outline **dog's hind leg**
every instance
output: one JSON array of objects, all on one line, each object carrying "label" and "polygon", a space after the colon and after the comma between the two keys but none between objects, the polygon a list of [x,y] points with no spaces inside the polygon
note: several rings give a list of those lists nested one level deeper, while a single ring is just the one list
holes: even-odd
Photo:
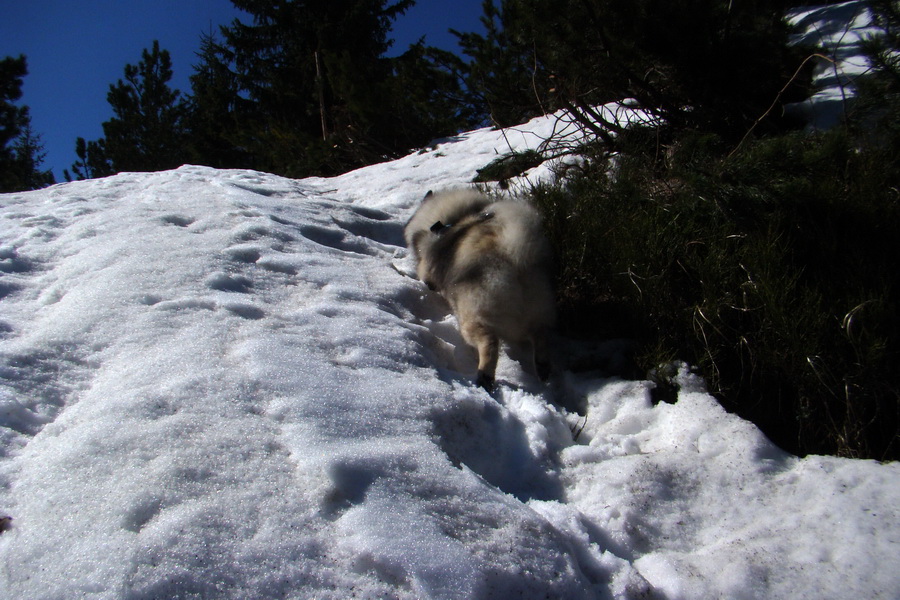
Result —
[{"label": "dog's hind leg", "polygon": [[533,352],[533,357],[535,373],[542,381],[546,381],[550,376],[552,369],[552,365],[550,343],[550,336],[547,332],[542,330],[534,334],[531,338],[531,344]]},{"label": "dog's hind leg", "polygon": [[495,373],[499,356],[499,339],[489,328],[478,322],[464,324],[461,328],[464,338],[475,347],[478,353],[478,368],[476,380],[476,384],[488,391],[492,390],[494,386]]}]

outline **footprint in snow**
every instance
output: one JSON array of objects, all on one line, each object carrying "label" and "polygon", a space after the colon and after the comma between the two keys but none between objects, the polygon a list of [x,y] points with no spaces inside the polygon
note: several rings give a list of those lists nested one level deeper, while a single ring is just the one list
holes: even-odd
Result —
[{"label": "footprint in snow", "polygon": [[261,256],[261,250],[255,246],[239,245],[228,248],[223,252],[232,260],[239,263],[253,264],[260,260]]},{"label": "footprint in snow", "polygon": [[227,302],[221,304],[222,308],[239,317],[249,320],[259,320],[265,317],[265,312],[261,309],[251,304],[236,302]]},{"label": "footprint in snow", "polygon": [[164,215],[161,219],[164,224],[171,225],[178,227],[185,228],[189,226],[194,223],[194,219],[181,215],[173,214],[168,215]]},{"label": "footprint in snow", "polygon": [[371,245],[370,241],[365,238],[361,238],[345,230],[312,225],[305,225],[300,228],[300,233],[308,240],[316,244],[351,255],[364,256],[380,256],[380,251]]},{"label": "footprint in snow", "polygon": [[12,283],[7,283],[1,280],[0,281],[0,300],[20,290],[22,287]]},{"label": "footprint in snow", "polygon": [[27,258],[20,255],[15,248],[8,247],[4,247],[0,249],[0,272],[5,273],[25,273],[34,270],[35,266],[33,262]]},{"label": "footprint in snow", "polygon": [[244,293],[249,293],[253,287],[253,283],[249,278],[239,275],[233,275],[222,272],[218,272],[210,276],[206,281],[206,285],[211,289],[227,292]]},{"label": "footprint in snow", "polygon": [[357,217],[350,219],[336,217],[332,220],[343,229],[358,237],[367,239],[381,244],[393,246],[405,246],[403,235],[403,224],[378,218],[372,218],[368,217],[361,219]]},{"label": "footprint in snow", "polygon": [[242,264],[254,264],[259,267],[270,272],[288,275],[297,275],[298,269],[285,258],[281,258],[277,255],[270,254],[264,255],[262,249],[256,246],[244,245],[238,245],[224,250],[224,254],[230,258],[234,262]]},{"label": "footprint in snow", "polygon": [[299,272],[297,267],[296,267],[286,260],[280,259],[273,256],[264,256],[256,262],[258,266],[268,271],[275,273],[279,273],[287,275],[295,275]]},{"label": "footprint in snow", "polygon": [[280,242],[289,242],[294,241],[294,237],[286,233],[277,230],[262,224],[249,223],[241,225],[235,229],[234,238],[237,243],[256,241],[267,237],[272,238]]}]

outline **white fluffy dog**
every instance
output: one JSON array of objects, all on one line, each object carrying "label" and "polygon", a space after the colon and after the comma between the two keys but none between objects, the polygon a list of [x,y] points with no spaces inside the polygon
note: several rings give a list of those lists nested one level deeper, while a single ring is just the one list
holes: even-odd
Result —
[{"label": "white fluffy dog", "polygon": [[456,190],[436,194],[428,193],[405,227],[405,241],[416,257],[418,278],[447,299],[458,320],[463,338],[478,351],[477,384],[488,390],[493,387],[501,340],[511,344],[530,344],[536,373],[544,380],[550,370],[548,340],[555,323],[555,305],[551,282],[551,250],[543,233],[539,214],[527,204],[514,201],[494,201],[473,190]]}]

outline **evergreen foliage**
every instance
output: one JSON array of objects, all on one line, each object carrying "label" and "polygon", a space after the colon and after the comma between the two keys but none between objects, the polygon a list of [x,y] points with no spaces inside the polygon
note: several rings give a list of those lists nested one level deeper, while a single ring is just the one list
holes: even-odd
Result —
[{"label": "evergreen foliage", "polygon": [[[890,33],[871,44],[876,74],[860,83],[860,100],[847,109],[851,120],[833,131],[817,134],[760,129],[750,138],[736,143],[735,131],[697,119],[687,127],[639,127],[617,132],[614,151],[600,140],[581,169],[567,170],[556,183],[538,186],[534,191],[557,251],[564,334],[637,338],[642,346],[635,359],[643,371],[657,374],[662,392],[667,384],[664,364],[679,358],[696,365],[724,406],[753,421],[780,446],[797,454],[821,453],[886,460],[900,458],[900,324],[897,314],[900,286],[895,263],[900,247],[895,231],[900,227],[900,139],[896,39]],[[895,3],[879,17],[889,26]]]},{"label": "evergreen foliage", "polygon": [[423,146],[436,138],[450,136],[472,128],[478,123],[478,117],[469,100],[462,84],[462,60],[453,53],[424,45],[424,40],[419,40],[398,57],[391,59],[392,72],[389,82],[390,109],[384,112],[392,119],[388,124],[394,131],[395,144],[400,152]]},{"label": "evergreen foliage", "polygon": [[125,65],[125,79],[110,87],[108,101],[113,110],[115,117],[104,123],[105,149],[116,171],[143,171],[162,170],[180,166],[185,156],[185,127],[186,105],[179,92],[170,88],[168,84],[172,77],[172,67],[169,51],[160,50],[158,41],[154,41],[151,50],[143,50],[141,61],[136,65]]},{"label": "evergreen foliage", "polygon": [[611,144],[620,126],[601,117],[593,107],[615,100],[630,99],[650,116],[674,129],[701,128],[731,138],[744,134],[748,124],[763,115],[776,97],[781,103],[802,98],[804,90],[802,85],[781,91],[802,63],[804,50],[788,47],[783,0],[757,0],[737,3],[724,0],[637,0],[629,3],[612,0],[501,0],[499,8],[489,0],[484,1],[486,35],[458,34],[463,52],[471,57],[466,82],[480,108],[498,125],[511,125],[533,116],[565,107],[588,128]]},{"label": "evergreen foliage", "polygon": [[50,170],[41,169],[46,156],[40,135],[34,132],[30,122],[30,117],[26,109],[25,114],[25,122],[13,147],[14,163],[18,181],[15,187],[20,190],[34,190],[43,188],[56,183],[55,178]]},{"label": "evergreen foliage", "polygon": [[548,72],[537,56],[537,33],[529,28],[527,18],[530,8],[538,9],[537,3],[526,4],[515,0],[503,0],[498,8],[492,0],[483,0],[481,23],[485,30],[485,34],[451,31],[458,39],[462,53],[471,59],[461,66],[470,101],[485,120],[501,128],[516,125],[536,116],[552,112],[560,107],[548,93]]},{"label": "evergreen foliage", "polygon": [[194,66],[194,72],[190,78],[192,91],[188,121],[191,161],[218,168],[251,168],[255,166],[248,150],[242,147],[238,141],[240,125],[238,107],[246,102],[239,94],[237,77],[219,57],[226,51],[212,32],[201,36],[200,50],[197,54],[200,62]]},{"label": "evergreen foliage", "polygon": [[499,182],[503,188],[507,185],[507,180],[521,175],[531,169],[544,163],[545,159],[541,153],[531,149],[521,152],[516,152],[499,157],[484,167],[477,170],[473,183],[483,183],[495,181]]},{"label": "evergreen foliage", "polygon": [[900,140],[900,4],[895,0],[871,0],[869,5],[876,23],[884,34],[864,40],[864,47],[873,69],[871,75],[861,79],[857,84],[857,88],[859,100],[851,114],[850,126],[866,128],[888,155],[896,155],[900,148],[897,144]]},{"label": "evergreen foliage", "polygon": [[[126,64],[123,78],[110,87],[107,98],[115,116],[102,124],[105,137],[87,143],[81,138],[76,139],[76,154],[79,160],[71,167],[77,179],[103,176],[122,171],[153,171],[174,168],[186,163],[189,148],[187,126],[188,104],[179,91],[171,89],[168,84],[172,77],[172,65],[169,52],[160,49],[158,41],[154,41],[151,50],[144,49],[141,61],[136,65]],[[66,171],[67,179],[72,176]]]},{"label": "evergreen foliage", "polygon": [[86,142],[84,138],[78,137],[76,141],[76,155],[78,159],[72,166],[72,173],[64,169],[64,176],[67,181],[72,181],[73,177],[78,180],[98,178],[112,175],[114,172],[106,153],[104,138],[94,141]]},{"label": "evergreen foliage", "polygon": [[388,36],[392,22],[413,4],[413,0],[334,0],[330,2],[269,0],[236,0],[234,4],[252,16],[251,25],[237,21],[222,30],[223,41],[206,36],[193,79],[196,153],[205,161],[210,148],[213,162],[237,164],[288,175],[331,174],[395,157],[436,137],[453,134],[472,122],[461,101],[462,94],[452,55],[428,48],[421,41],[396,58],[385,57],[391,43]]},{"label": "evergreen foliage", "polygon": [[202,36],[191,82],[192,96],[185,98],[167,86],[172,74],[169,54],[155,43],[137,66],[126,65],[125,78],[110,88],[108,98],[116,117],[103,124],[105,137],[94,142],[76,141],[77,163],[71,167],[76,178],[97,177],[124,170],[154,170],[170,168],[189,162],[223,168],[251,168],[290,176],[329,175],[399,156],[439,137],[450,136],[474,125],[477,118],[462,87],[462,61],[454,54],[426,46],[422,39],[395,58],[385,55],[393,42],[388,38],[392,22],[412,5],[414,0],[332,0],[236,0],[232,3],[252,17],[248,23],[238,21]]},{"label": "evergreen foliage", "polygon": [[40,136],[33,131],[28,107],[13,104],[22,97],[21,89],[24,78],[27,74],[27,63],[24,55],[17,58],[7,57],[0,61],[0,192],[6,192],[38,189],[56,183],[50,170],[40,170],[45,156]]},{"label": "evergreen foliage", "polygon": [[24,114],[24,110],[13,103],[22,96],[21,89],[24,77],[27,73],[25,57],[21,55],[17,60],[9,56],[0,61],[0,191],[12,191],[15,187],[16,176],[14,171],[15,155],[10,146],[19,135],[21,130]]},{"label": "evergreen foliage", "polygon": [[653,132],[626,133],[628,150],[611,170],[598,163],[571,175],[565,184],[538,186],[534,196],[545,211],[560,263],[561,314],[571,317],[569,335],[583,335],[593,324],[593,335],[638,338],[644,347],[637,359],[645,373],[677,357],[697,366],[726,407],[757,423],[776,443],[793,452],[888,458],[900,457],[897,434],[900,423],[900,380],[895,367],[900,356],[900,321],[896,316],[898,281],[895,264],[900,245],[892,231],[900,225],[900,208],[896,196],[896,160],[886,165],[877,149],[863,148],[843,130],[817,136],[790,134],[760,140],[728,158],[730,147],[714,136],[686,137],[671,147],[667,161],[659,161]]}]

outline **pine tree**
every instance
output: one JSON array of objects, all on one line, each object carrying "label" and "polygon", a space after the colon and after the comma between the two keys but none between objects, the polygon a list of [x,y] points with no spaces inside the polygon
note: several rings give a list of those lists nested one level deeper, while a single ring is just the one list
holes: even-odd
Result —
[{"label": "pine tree", "polygon": [[900,184],[900,4],[895,0],[870,0],[868,6],[879,33],[863,40],[863,48],[872,68],[867,75],[856,80],[857,96],[851,104],[847,125],[865,140],[868,151],[879,153],[882,163],[877,167],[892,175],[886,189],[896,190]]},{"label": "pine tree", "polygon": [[15,101],[21,98],[23,79],[27,73],[25,57],[20,55],[18,59],[8,57],[0,61],[0,169],[2,190],[7,188],[7,181],[12,179],[11,173],[14,156],[12,150],[9,146],[21,132],[23,110],[15,105]]},{"label": "pine tree", "polygon": [[250,155],[258,168],[291,175],[335,173],[393,155],[398,149],[386,133],[384,109],[391,106],[391,62],[383,56],[390,46],[388,34],[392,21],[413,4],[413,0],[390,2],[383,0],[232,0],[235,5],[252,16],[253,24],[234,23],[223,31],[225,39],[218,51],[216,62],[206,60],[208,70],[218,72],[220,64],[227,66],[235,76],[238,98],[234,103],[235,120],[239,123],[236,144]]},{"label": "pine tree", "polygon": [[704,128],[732,139],[743,135],[777,98],[782,103],[801,98],[790,94],[781,91],[803,60],[802,49],[788,47],[788,29],[784,19],[785,0],[754,0],[739,3],[722,0],[637,0],[625,3],[614,0],[503,0],[498,8],[489,0],[484,1],[486,35],[460,34],[462,50],[472,58],[466,83],[483,110],[503,124],[557,108],[566,108],[599,135],[617,129],[616,123],[604,120],[593,108],[610,101],[631,99],[635,106],[674,129]]},{"label": "pine tree", "polygon": [[452,135],[480,124],[483,119],[469,100],[463,86],[465,66],[461,58],[450,52],[426,46],[423,39],[409,46],[407,51],[391,60],[392,74],[389,80],[390,106],[382,110],[381,128],[387,143],[397,149],[403,150],[420,147],[436,138]]},{"label": "pine tree", "polygon": [[26,111],[27,120],[13,146],[13,150],[20,179],[18,187],[22,190],[34,190],[43,188],[56,183],[55,178],[50,170],[40,169],[46,157],[43,143],[39,134],[34,133]]},{"label": "pine tree", "polygon": [[152,171],[173,168],[183,164],[186,153],[186,140],[185,121],[187,106],[179,91],[171,89],[168,84],[172,77],[172,67],[169,51],[160,50],[158,41],[154,41],[151,51],[144,49],[141,61],[136,65],[125,65],[125,79],[111,86],[107,98],[116,116],[103,124],[106,151],[115,171]]},{"label": "pine tree", "polygon": [[[76,155],[79,159],[71,166],[74,174],[74,179],[81,180],[105,177],[116,173],[105,151],[105,140],[102,138],[96,141],[86,142],[84,138],[78,137],[76,141]],[[73,181],[72,173],[65,169],[64,176],[67,181]]]},{"label": "pine tree", "polygon": [[211,33],[203,36],[193,77],[190,125],[192,160],[213,166],[251,168],[294,176],[334,174],[399,155],[439,137],[451,135],[476,123],[462,87],[460,58],[417,42],[398,57],[385,56],[392,43],[388,36],[392,22],[413,4],[413,0],[388,1],[384,0],[236,0],[232,3],[253,17],[250,24],[237,21],[220,29],[221,41]]},{"label": "pine tree", "polygon": [[869,37],[863,41],[863,48],[873,68],[868,76],[860,79],[858,83],[861,99],[861,112],[883,112],[880,127],[886,127],[896,132],[900,127],[897,116],[900,112],[900,4],[895,0],[869,0],[868,7],[872,14],[874,22],[881,33]]},{"label": "pine tree", "polygon": [[28,107],[13,104],[22,97],[21,89],[24,78],[27,74],[27,64],[24,55],[17,58],[7,57],[0,61],[0,192],[6,192],[36,189],[55,183],[52,172],[39,169],[45,156],[40,138],[32,129]]},{"label": "pine tree", "polygon": [[[107,97],[115,116],[102,124],[105,137],[88,143],[80,138],[76,141],[76,153],[80,159],[71,167],[77,178],[99,177],[122,171],[150,171],[170,169],[182,165],[188,155],[186,121],[188,105],[178,90],[172,90],[168,84],[172,77],[172,67],[169,51],[160,50],[158,41],[154,41],[151,50],[144,49],[141,61],[136,65],[126,64],[124,71],[126,77],[110,87]],[[67,170],[66,177],[71,177]]]},{"label": "pine tree", "polygon": [[229,53],[212,32],[201,35],[200,50],[197,54],[199,60],[190,79],[192,89],[188,120],[190,161],[218,168],[257,168],[253,158],[241,142],[240,107],[245,101],[239,94],[236,74],[229,68],[229,60],[223,57]]},{"label": "pine tree", "polygon": [[465,81],[471,103],[476,106],[481,116],[492,124],[503,127],[519,124],[531,118],[558,109],[548,93],[547,78],[542,65],[538,61],[534,35],[522,12],[523,7],[518,1],[503,0],[498,8],[492,0],[484,0],[482,6],[483,14],[481,22],[485,30],[484,34],[466,33],[450,30],[458,39],[462,53],[471,59],[464,67]]}]

